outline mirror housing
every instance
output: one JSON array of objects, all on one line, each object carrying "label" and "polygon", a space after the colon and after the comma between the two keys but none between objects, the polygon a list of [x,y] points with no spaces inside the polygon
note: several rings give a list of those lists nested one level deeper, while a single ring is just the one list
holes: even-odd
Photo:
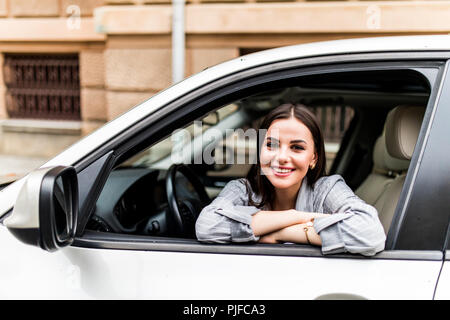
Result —
[{"label": "mirror housing", "polygon": [[37,246],[48,251],[54,251],[60,248],[70,245],[73,241],[76,229],[76,225],[78,212],[78,186],[76,170],[72,167],[57,166],[57,167],[40,168],[30,173],[20,191],[14,206],[12,214],[4,220],[4,224],[13,235],[21,241],[27,244]]}]

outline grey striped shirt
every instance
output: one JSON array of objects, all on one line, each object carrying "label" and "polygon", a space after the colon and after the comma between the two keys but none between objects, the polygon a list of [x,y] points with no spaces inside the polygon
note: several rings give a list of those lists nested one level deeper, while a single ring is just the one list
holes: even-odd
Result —
[{"label": "grey striped shirt", "polygon": [[[295,210],[308,212],[327,213],[331,215],[314,219],[314,227],[321,237],[322,243],[322,253],[327,254],[347,252],[371,256],[384,249],[386,237],[376,209],[357,197],[339,174],[320,178],[312,189],[304,180],[297,196]],[[259,237],[255,236],[250,226],[252,215],[261,210],[253,206],[249,206],[245,179],[231,180],[213,201],[202,210],[196,223],[196,233],[198,241],[213,243],[247,242],[258,241]],[[261,200],[253,192],[252,199]]]}]

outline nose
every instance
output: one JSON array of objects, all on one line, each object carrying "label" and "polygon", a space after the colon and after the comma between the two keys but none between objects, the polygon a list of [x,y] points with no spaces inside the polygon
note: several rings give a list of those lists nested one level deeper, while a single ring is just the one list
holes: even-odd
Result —
[{"label": "nose", "polygon": [[286,147],[280,147],[277,154],[277,159],[280,164],[285,163],[289,161],[289,155],[288,148]]}]

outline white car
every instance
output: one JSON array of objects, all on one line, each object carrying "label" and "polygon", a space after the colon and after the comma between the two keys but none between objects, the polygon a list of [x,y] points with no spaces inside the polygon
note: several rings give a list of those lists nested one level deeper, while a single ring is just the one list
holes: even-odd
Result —
[{"label": "white car", "polygon": [[[38,169],[0,190],[0,299],[328,299],[450,299],[449,227],[450,205],[450,154],[448,147],[450,108],[450,36],[412,36],[343,40],[284,47],[243,56],[207,69],[157,94],[78,142]],[[320,247],[297,244],[207,244],[198,242],[194,235],[194,222],[201,208],[219,193],[228,180],[244,177],[255,151],[255,137],[247,134],[269,110],[284,102],[302,103],[313,109],[326,127],[329,174],[339,173],[361,198],[377,207],[387,235],[385,250],[371,257],[345,253],[323,256]],[[325,123],[331,119],[341,119],[333,124]]]}]

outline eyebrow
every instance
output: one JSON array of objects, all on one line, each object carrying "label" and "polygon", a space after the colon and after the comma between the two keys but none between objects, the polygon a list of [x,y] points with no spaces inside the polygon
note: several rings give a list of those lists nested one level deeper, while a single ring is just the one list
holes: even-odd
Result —
[{"label": "eyebrow", "polygon": [[[290,143],[303,143],[307,144],[307,142],[306,141],[301,139],[296,139],[298,140],[291,140]],[[274,140],[278,142],[279,142],[279,140],[275,138],[271,137],[268,137],[267,140]]]}]

